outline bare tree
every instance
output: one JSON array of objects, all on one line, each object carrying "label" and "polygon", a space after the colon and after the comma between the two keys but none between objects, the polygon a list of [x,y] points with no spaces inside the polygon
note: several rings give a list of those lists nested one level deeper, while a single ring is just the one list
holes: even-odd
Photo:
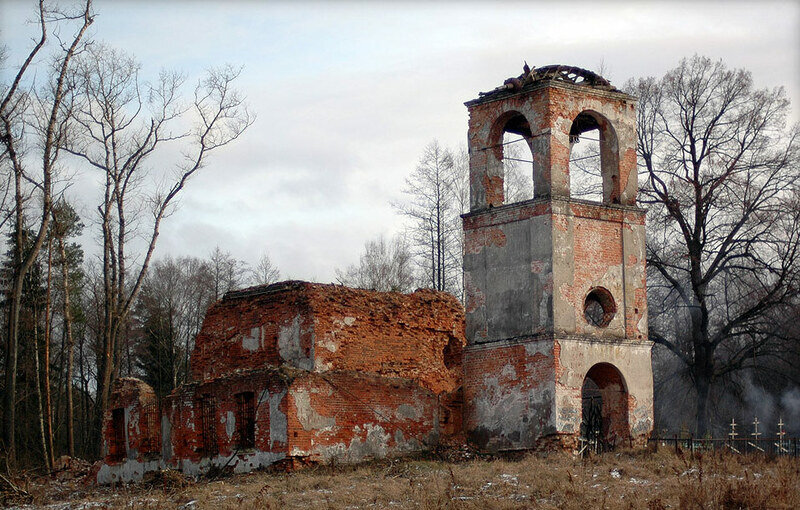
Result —
[{"label": "bare tree", "polygon": [[214,301],[219,300],[227,292],[238,289],[244,286],[250,271],[246,264],[232,256],[230,252],[223,251],[217,245],[209,256],[208,261],[207,274],[204,280],[209,287]]},{"label": "bare tree", "polygon": [[723,63],[696,56],[683,62],[659,80],[648,78],[629,85],[640,99],[638,113],[638,154],[643,173],[640,201],[649,208],[647,251],[651,338],[679,359],[695,393],[697,433],[704,435],[710,426],[709,397],[714,387],[737,371],[759,367],[759,361],[776,357],[775,340],[781,336],[774,326],[776,317],[786,317],[800,284],[798,258],[800,254],[800,167],[798,160],[798,127],[785,128],[789,104],[782,89],[756,90],[750,72],[727,68]]},{"label": "bare tree", "polygon": [[454,159],[452,152],[434,140],[426,146],[416,168],[406,180],[406,187],[403,191],[409,197],[407,202],[395,204],[396,209],[411,219],[410,234],[410,242],[415,252],[426,285],[433,289],[450,291],[457,294],[460,283],[460,256],[457,256],[459,231],[455,228],[453,218],[460,213],[454,208],[455,200],[453,185]]},{"label": "bare tree", "polygon": [[[182,75],[163,71],[154,86],[140,81],[138,61],[123,53],[97,43],[80,57],[75,71],[71,76],[71,136],[65,142],[63,148],[103,174],[105,187],[102,201],[98,207],[103,244],[103,322],[102,351],[99,357],[95,431],[97,435],[106,409],[112,381],[119,360],[120,336],[124,331],[127,318],[144,281],[159,235],[162,220],[167,216],[175,199],[192,176],[204,166],[206,159],[211,152],[237,139],[254,120],[233,84],[240,71],[231,67],[211,70],[196,86],[193,100],[188,107],[181,102]],[[165,144],[178,140],[183,144],[183,159],[166,169],[161,162],[156,175],[152,169],[158,164],[154,157]],[[136,262],[129,251],[129,243],[136,234],[140,236],[146,246]],[[191,131],[179,131],[179,123],[195,122]]]},{"label": "bare tree", "polygon": [[277,282],[280,277],[280,272],[271,260],[267,253],[263,253],[258,263],[252,272],[252,279],[255,285],[268,285]]},{"label": "bare tree", "polygon": [[377,238],[366,242],[358,265],[352,265],[343,271],[336,269],[336,276],[338,283],[353,287],[381,291],[408,292],[412,290],[415,282],[412,255],[408,247],[402,237],[398,236],[389,241],[382,235]]},{"label": "bare tree", "polygon": [[[75,56],[79,51],[86,31],[93,20],[91,0],[87,0],[76,14],[49,8],[40,0],[38,8],[39,39],[8,85],[3,85],[0,103],[0,142],[3,148],[3,163],[11,166],[14,183],[14,216],[17,248],[11,285],[6,346],[6,381],[3,410],[3,438],[8,464],[14,464],[16,456],[15,433],[15,403],[16,393],[19,311],[23,281],[43,245],[51,218],[53,176],[58,159],[64,119],[61,115],[67,79]],[[48,38],[48,29],[53,26],[76,21],[78,26],[68,42],[61,41],[60,49],[54,59],[54,73],[51,88],[35,101],[34,90],[29,77],[34,60],[44,48]],[[27,183],[33,187],[41,204],[39,219],[32,248],[24,257],[21,251],[25,219],[26,193],[23,186]],[[40,123],[29,123],[36,105],[43,115]],[[33,146],[41,152],[35,157],[27,151]],[[39,138],[34,144],[33,138]]]}]

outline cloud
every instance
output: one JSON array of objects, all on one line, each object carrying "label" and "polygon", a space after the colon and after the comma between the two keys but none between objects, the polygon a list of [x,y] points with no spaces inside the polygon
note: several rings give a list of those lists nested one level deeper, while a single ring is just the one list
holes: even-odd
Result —
[{"label": "cloud", "polygon": [[[450,147],[464,146],[468,115],[462,103],[520,73],[523,59],[534,65],[560,63],[596,68],[603,60],[613,83],[621,86],[627,78],[663,74],[682,58],[698,52],[753,71],[758,86],[786,85],[799,120],[800,7],[794,2],[726,3],[723,10],[719,2],[572,2],[558,5],[539,3],[319,3],[189,2],[108,2],[97,5],[96,37],[136,55],[143,63],[145,76],[154,76],[161,67],[184,69],[193,81],[205,67],[229,62],[245,67],[238,83],[259,118],[242,139],[210,156],[207,166],[187,186],[176,212],[165,221],[158,252],[203,256],[217,244],[252,263],[264,246],[282,270],[298,276],[332,279],[334,269],[354,262],[367,239],[398,230],[402,222],[389,203],[402,197],[403,181],[416,164],[423,147],[433,138]],[[4,2],[0,28],[16,59],[29,44],[30,28],[20,24],[31,6]],[[97,198],[95,176],[85,173],[71,192],[83,202],[82,210],[91,218]],[[153,167],[164,173],[173,155],[153,159]]]}]

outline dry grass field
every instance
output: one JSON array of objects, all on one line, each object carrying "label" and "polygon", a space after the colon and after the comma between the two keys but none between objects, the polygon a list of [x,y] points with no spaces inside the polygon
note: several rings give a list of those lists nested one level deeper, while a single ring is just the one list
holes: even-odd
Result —
[{"label": "dry grass field", "polygon": [[177,473],[167,472],[141,484],[113,487],[88,487],[75,481],[30,479],[23,482],[33,500],[15,508],[81,509],[98,508],[265,509],[510,509],[514,508],[621,509],[800,508],[800,459],[724,454],[680,454],[662,450],[658,453],[643,451],[622,451],[581,459],[565,453],[448,462],[426,458],[410,458],[376,462],[356,466],[316,467],[288,474],[263,472],[213,479],[187,480]]}]

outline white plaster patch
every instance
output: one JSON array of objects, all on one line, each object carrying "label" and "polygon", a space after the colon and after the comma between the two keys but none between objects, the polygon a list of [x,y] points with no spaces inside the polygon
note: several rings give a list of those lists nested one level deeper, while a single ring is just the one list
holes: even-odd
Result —
[{"label": "white plaster patch", "polygon": [[517,376],[515,368],[510,364],[506,364],[503,368],[501,372],[501,376],[506,377],[512,379],[516,379]]},{"label": "white plaster patch", "polygon": [[162,445],[162,458],[167,459],[171,459],[173,455],[172,434],[172,427],[168,415],[163,413],[161,423]]},{"label": "white plaster patch", "polygon": [[[391,437],[380,424],[365,424],[363,429],[357,425],[353,430],[355,435],[348,445],[344,443],[337,443],[332,445],[318,446],[314,449],[314,453],[320,456],[323,460],[328,461],[335,458],[335,459],[347,462],[357,462],[369,458],[382,458],[386,456],[389,451],[389,443]],[[363,440],[357,436],[362,432],[362,430],[366,432],[366,436]]]},{"label": "white plaster patch", "polygon": [[262,339],[262,331],[261,327],[256,327],[251,329],[249,335],[243,336],[242,341],[242,348],[249,351],[257,351],[261,347]]},{"label": "white plaster patch", "polygon": [[225,425],[225,429],[229,440],[232,440],[235,430],[235,417],[233,411],[229,411],[225,414],[227,414],[227,419],[223,418],[222,420]]},{"label": "white plaster patch", "polygon": [[647,334],[648,329],[648,319],[646,314],[643,314],[640,319],[637,323],[637,330],[638,330],[640,334],[645,335]]},{"label": "white plaster patch", "polygon": [[343,321],[346,326],[351,326],[355,323],[356,319],[357,318],[353,317],[348,316],[344,318]]},{"label": "white plaster patch", "polygon": [[121,482],[125,483],[141,481],[145,473],[148,472],[166,468],[166,464],[161,460],[157,460],[147,461],[143,463],[134,459],[128,460],[120,464],[114,465],[102,464],[97,475],[97,483],[102,485]]},{"label": "white plaster patch", "polygon": [[310,396],[307,390],[300,388],[293,388],[290,391],[295,403],[298,420],[306,431],[317,430],[325,431],[328,430],[333,430],[336,424],[336,418],[323,416],[316,412],[311,405]]},{"label": "white plaster patch", "polygon": [[278,348],[281,358],[285,361],[293,364],[299,368],[309,370],[313,369],[314,363],[313,359],[303,352],[301,344],[301,333],[300,321],[301,317],[299,313],[289,324],[280,328],[278,336]]},{"label": "white plaster patch", "polygon": [[281,411],[280,406],[286,394],[285,389],[280,392],[269,395],[269,409],[270,431],[270,449],[272,449],[276,443],[284,445],[288,444],[288,423],[286,415]]},{"label": "white plaster patch", "polygon": [[524,345],[525,351],[528,356],[534,356],[537,354],[542,354],[548,356],[551,354],[550,349],[552,345],[551,343],[544,341],[539,342],[526,342]]},{"label": "white plaster patch", "polygon": [[324,348],[331,352],[336,352],[338,349],[338,344],[332,336],[330,337],[326,336],[325,338],[320,339],[319,343],[320,347]]},{"label": "white plaster patch", "polygon": [[419,407],[406,404],[400,404],[396,410],[395,415],[398,419],[402,419],[419,420],[422,416],[422,411]]},{"label": "white plaster patch", "polygon": [[218,455],[212,458],[204,458],[197,462],[186,459],[182,460],[180,469],[185,474],[191,476],[197,476],[208,471],[212,466],[221,467],[226,465],[233,468],[234,473],[245,473],[259,468],[268,466],[284,458],[286,454],[260,451],[255,451],[244,454],[240,454],[233,456],[228,456]]}]

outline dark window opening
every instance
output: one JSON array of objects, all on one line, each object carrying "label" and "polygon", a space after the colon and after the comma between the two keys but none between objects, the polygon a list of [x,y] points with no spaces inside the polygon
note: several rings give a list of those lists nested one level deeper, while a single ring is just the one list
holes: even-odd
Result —
[{"label": "dark window opening", "polygon": [[450,337],[443,350],[443,361],[446,368],[451,369],[460,365],[463,349],[460,340],[455,337]]},{"label": "dark window opening", "polygon": [[214,399],[208,395],[204,395],[200,401],[201,435],[202,443],[201,447],[203,452],[207,455],[213,455],[218,453],[217,437],[216,432],[216,407]]},{"label": "dark window opening", "polygon": [[119,460],[123,459],[126,453],[125,438],[125,420],[124,409],[120,408],[112,410],[112,415],[111,426],[112,428],[109,440],[109,457],[115,460]]},{"label": "dark window opening", "polygon": [[607,327],[616,314],[616,306],[613,298],[611,294],[608,290],[601,287],[598,287],[591,290],[586,297],[584,304],[584,316],[588,324],[597,327]]},{"label": "dark window opening", "polygon": [[253,392],[243,392],[235,395],[236,411],[236,444],[237,448],[253,448],[255,443],[255,401]]}]

